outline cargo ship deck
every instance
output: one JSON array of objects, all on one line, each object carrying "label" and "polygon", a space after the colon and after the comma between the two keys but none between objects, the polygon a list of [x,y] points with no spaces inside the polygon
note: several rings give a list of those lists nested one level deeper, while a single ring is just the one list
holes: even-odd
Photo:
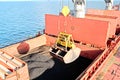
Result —
[{"label": "cargo ship deck", "polygon": [[95,74],[91,76],[94,76],[90,78],[92,79],[90,80],[120,80],[120,41],[113,50],[112,50],[110,54],[100,66],[97,70]]},{"label": "cargo ship deck", "polygon": [[[27,40],[1,49],[2,53],[0,54],[4,57],[8,58],[7,60],[1,59],[5,64],[2,66],[4,67],[8,66],[8,61],[12,63],[11,61],[16,57],[21,59],[21,61],[16,59],[17,63],[24,64],[23,66],[18,66],[16,71],[16,69],[11,68],[16,66],[12,65],[12,67],[7,67],[8,70],[12,70],[12,73],[7,75],[3,73],[3,79],[8,80],[29,80],[29,76],[31,80],[82,80],[119,80],[120,78],[120,38],[119,34],[120,28],[120,24],[119,22],[120,18],[119,16],[120,12],[118,11],[114,11],[114,14],[118,14],[116,15],[109,15],[109,13],[113,13],[113,11],[104,10],[98,11],[102,14],[95,13],[93,12],[98,12],[97,10],[89,10],[84,18],[77,18],[73,16],[69,15],[69,11],[68,7],[65,6],[62,10],[62,14],[58,15],[54,15],[48,14],[45,15],[45,27],[44,34]],[[59,38],[59,33],[63,32],[62,33],[72,34],[73,38],[71,39],[67,39],[65,35],[61,40],[61,41],[65,42],[65,40],[67,44],[62,45],[63,48],[55,52],[56,57],[51,55],[50,48],[54,47],[55,49],[58,48],[53,46],[57,46],[57,38]],[[63,62],[58,58],[59,56],[59,51],[61,50],[62,52],[62,50],[66,51],[65,55],[63,56],[62,57]],[[66,64],[64,58],[68,53],[71,55],[72,52],[73,54],[71,59],[71,56],[67,56],[67,60],[71,60],[71,63]],[[73,58],[75,54],[75,50],[72,50],[76,48],[76,47],[79,48],[80,52],[76,53],[78,54],[78,58],[74,58],[74,61]],[[69,42],[71,45],[75,44],[75,48],[69,47],[72,51],[71,53],[67,50],[68,46],[66,46]],[[64,11],[68,10],[68,13],[64,12]],[[24,74],[21,72],[25,71],[26,73]],[[10,77],[12,74],[12,78]]]}]

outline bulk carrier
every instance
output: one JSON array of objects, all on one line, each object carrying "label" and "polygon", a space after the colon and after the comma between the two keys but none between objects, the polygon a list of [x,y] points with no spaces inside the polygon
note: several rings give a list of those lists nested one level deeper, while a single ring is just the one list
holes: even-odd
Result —
[{"label": "bulk carrier", "polygon": [[26,40],[16,44],[5,47],[0,49],[0,80],[120,80],[120,14],[119,7],[120,5],[117,5],[113,6],[113,0],[105,0],[106,5],[105,10],[89,9],[85,10],[86,6],[86,1],[84,0],[72,0],[74,5],[74,10],[70,11],[69,7],[64,5],[59,15],[46,14],[45,17],[45,27],[44,34],[39,34],[35,37],[31,39]]}]

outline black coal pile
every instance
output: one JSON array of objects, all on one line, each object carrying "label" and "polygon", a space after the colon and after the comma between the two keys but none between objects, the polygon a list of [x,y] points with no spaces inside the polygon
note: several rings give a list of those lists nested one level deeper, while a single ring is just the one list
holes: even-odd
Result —
[{"label": "black coal pile", "polygon": [[23,60],[28,64],[29,73],[30,77],[31,80],[75,80],[88,66],[92,61],[88,59],[81,57],[80,57],[75,61],[69,64],[63,64],[65,63],[57,59],[52,57],[49,52],[49,48],[51,47],[46,46],[42,46],[40,47],[35,49],[28,55],[21,58]]}]

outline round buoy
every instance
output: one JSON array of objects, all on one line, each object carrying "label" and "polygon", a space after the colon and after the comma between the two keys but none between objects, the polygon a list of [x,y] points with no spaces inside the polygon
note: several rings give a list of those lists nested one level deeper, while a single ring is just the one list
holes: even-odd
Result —
[{"label": "round buoy", "polygon": [[21,42],[17,48],[17,49],[20,55],[21,54],[27,54],[27,51],[28,53],[30,46],[29,48],[29,44],[25,42]]}]

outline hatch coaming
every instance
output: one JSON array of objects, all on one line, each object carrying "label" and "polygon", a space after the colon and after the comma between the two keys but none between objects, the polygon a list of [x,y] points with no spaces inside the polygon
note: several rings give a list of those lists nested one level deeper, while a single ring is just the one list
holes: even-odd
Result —
[{"label": "hatch coaming", "polygon": [[[84,18],[77,18],[70,16],[65,16],[67,17],[60,15],[56,15],[46,14],[45,21],[46,19],[45,23],[46,21],[45,33],[48,35],[52,35],[56,36],[61,32],[65,32],[71,34],[72,34],[74,40],[78,42],[77,45],[78,45],[80,49],[82,47],[82,48],[81,55],[82,56],[86,57],[90,59],[93,59],[94,60],[97,56],[103,52],[103,51],[107,46],[107,42],[109,39],[110,38],[114,35],[115,35],[115,30],[113,26],[110,22],[111,20],[108,20],[109,18],[108,17],[104,19],[108,19],[106,20],[103,20],[100,16],[100,19]],[[55,41],[54,39],[53,41],[48,39],[47,38],[48,42],[55,44],[52,42]],[[93,49],[91,52],[90,48],[94,48]],[[116,18],[114,19],[113,18],[112,16],[112,18],[113,19],[115,22]],[[84,46],[83,48],[82,46],[85,45]],[[94,15],[93,18],[95,17]],[[110,16],[110,19],[111,19],[111,18]],[[86,50],[87,49],[89,50]]]},{"label": "hatch coaming", "polygon": [[[109,30],[107,29],[112,27],[110,26],[108,21],[95,20],[84,18],[76,18],[69,16],[68,17],[53,15],[47,14],[46,17],[46,24],[45,33],[52,35],[56,35],[56,37],[59,33],[60,32],[65,32],[65,31],[70,34],[72,34],[74,40],[89,44],[91,44],[95,45],[99,47],[104,47],[105,49],[107,40],[109,37],[109,35],[107,35],[109,31]],[[114,35],[112,32],[111,35]]]}]

